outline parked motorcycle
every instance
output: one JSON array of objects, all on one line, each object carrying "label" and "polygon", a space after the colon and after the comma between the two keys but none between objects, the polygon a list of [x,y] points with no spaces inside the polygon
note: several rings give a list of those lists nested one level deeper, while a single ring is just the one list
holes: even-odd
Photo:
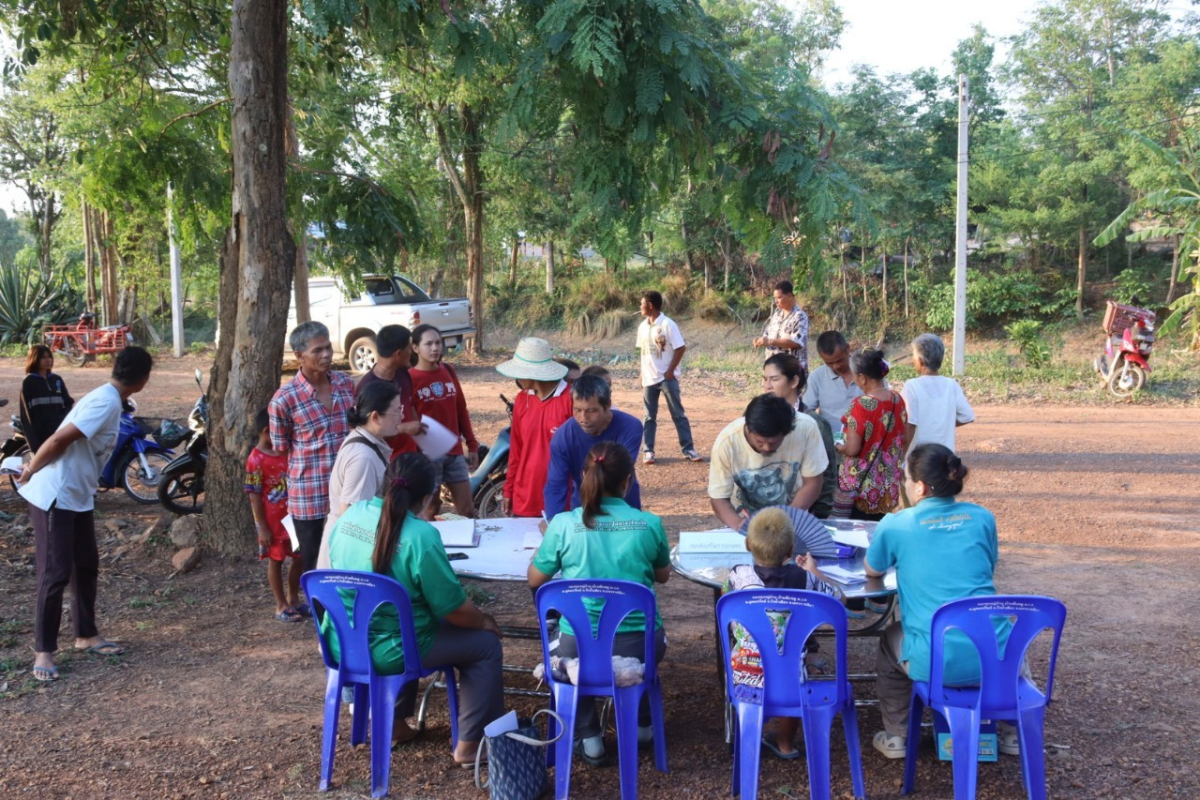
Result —
[{"label": "parked motorcycle", "polygon": [[[136,405],[131,397],[125,403],[114,448],[100,475],[99,489],[123,488],[130,497],[140,504],[158,503],[157,488],[165,468],[174,454],[170,448],[178,444],[180,440],[165,429],[155,431],[143,420],[134,416]],[[0,454],[5,458],[16,455],[27,461],[33,457],[22,428],[19,416],[14,415],[9,422],[14,434],[0,447]],[[16,489],[15,476],[9,476],[10,481]]]},{"label": "parked motorcycle", "polygon": [[[480,446],[480,463],[470,476],[470,486],[477,517],[482,519],[503,517],[503,492],[509,459],[511,424],[500,431],[494,444],[489,447]],[[513,403],[501,393],[500,398],[505,404],[510,421],[513,413]]]},{"label": "parked motorcycle", "polygon": [[1156,338],[1154,332],[1156,316],[1153,312],[1133,305],[1125,305],[1108,300],[1103,326],[1106,337],[1104,354],[1096,358],[1094,367],[1113,395],[1122,398],[1128,397],[1143,388],[1147,375],[1151,370],[1148,361]]},{"label": "parked motorcycle", "polygon": [[204,484],[208,454],[206,434],[209,410],[207,397],[202,385],[202,372],[196,368],[195,380],[202,393],[188,416],[189,433],[182,453],[166,466],[157,489],[157,499],[167,510],[179,515],[202,513],[204,503]]}]

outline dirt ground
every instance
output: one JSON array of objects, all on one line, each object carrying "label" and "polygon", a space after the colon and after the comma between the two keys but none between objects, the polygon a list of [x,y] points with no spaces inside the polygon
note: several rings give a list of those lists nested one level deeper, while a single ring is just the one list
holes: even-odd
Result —
[{"label": "dirt ground", "polygon": [[[1200,409],[1115,404],[1106,407],[980,406],[976,423],[960,430],[960,449],[972,472],[966,497],[995,511],[1001,531],[1000,591],[1059,596],[1070,608],[1046,730],[1048,794],[1055,798],[1200,798],[1192,737],[1200,710],[1196,683],[1200,644],[1196,617],[1188,611],[1200,559],[1200,525],[1194,511],[1200,496]],[[207,558],[194,573],[172,577],[169,544],[131,545],[129,539],[157,519],[157,511],[110,492],[97,501],[103,563],[99,599],[100,630],[129,648],[124,657],[96,658],[61,651],[62,680],[40,685],[30,679],[34,577],[32,531],[20,524],[0,528],[0,798],[304,797],[317,795],[324,676],[310,626],[278,624],[249,532],[245,558]],[[663,665],[670,774],[660,774],[643,755],[638,786],[643,797],[726,796],[732,760],[723,742],[709,590],[675,576],[658,594],[671,645]],[[450,759],[444,695],[435,695],[428,731],[393,757],[392,796],[408,798],[477,798],[483,795]],[[714,525],[705,498],[707,467],[671,457],[673,434],[664,408],[659,465],[639,470],[646,507],[662,516],[670,534]],[[693,373],[684,377],[683,394],[700,450],[705,453],[721,427],[737,415],[757,384],[747,379],[742,389]],[[190,372],[203,361],[163,359],[141,401],[141,413],[183,418],[196,395]],[[490,441],[503,423],[498,393],[510,387],[487,368],[468,367],[462,373],[480,440]],[[868,743],[880,724],[875,709],[859,711],[868,797],[898,798],[903,763],[884,760]],[[359,797],[369,793],[369,754],[343,742],[337,752],[334,797]],[[763,758],[761,796],[808,797],[805,764]],[[980,798],[1022,798],[1019,759],[1002,756],[998,763],[980,765]],[[527,588],[486,583],[501,624],[533,624]],[[928,741],[922,743],[917,797],[952,797],[950,764],[938,762]],[[576,764],[571,783],[578,796],[618,797],[618,770]],[[626,368],[617,374],[616,405],[632,413],[641,410],[634,372]],[[846,752],[835,725],[833,796],[851,797]],[[63,374],[76,397],[104,380],[105,368],[65,369]],[[507,641],[505,661],[532,666],[540,656],[531,642]],[[15,398],[22,366],[12,359],[0,362],[1,396]],[[851,649],[851,668],[870,669],[873,643],[860,639]],[[0,509],[23,512],[19,498],[0,488]],[[511,706],[530,713],[537,701],[518,699]],[[106,521],[125,521],[118,534],[103,527]],[[857,687],[860,698],[873,695],[869,684]]]}]

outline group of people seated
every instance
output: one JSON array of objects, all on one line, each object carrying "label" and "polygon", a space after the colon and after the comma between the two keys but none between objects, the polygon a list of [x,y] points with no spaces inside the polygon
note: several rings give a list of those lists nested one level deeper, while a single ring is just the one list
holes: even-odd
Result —
[{"label": "group of people seated", "polygon": [[[850,353],[844,336],[831,330],[818,337],[816,350],[824,363],[811,376],[791,352],[773,353],[763,366],[763,391],[717,437],[712,447],[707,495],[717,520],[746,534],[754,565],[733,571],[727,588],[803,588],[837,594],[809,553],[794,551],[792,519],[781,509],[880,521],[866,559],[868,575],[897,569],[902,614],[881,639],[878,683],[885,728],[873,741],[888,758],[904,756],[909,680],[928,677],[930,619],[935,608],[950,599],[995,593],[992,580],[998,551],[994,518],[983,507],[957,501],[967,470],[953,451],[953,429],[974,419],[956,382],[936,375],[945,351],[939,338],[926,334],[913,342],[913,360],[921,375],[896,393],[886,381],[890,366],[878,349]],[[454,666],[460,685],[458,764],[474,763],[485,725],[503,714],[501,633],[494,619],[468,599],[431,524],[443,483],[452,491],[456,512],[471,516],[470,494],[460,503],[477,448],[458,374],[441,360],[441,338],[432,327],[380,331],[377,366],[357,384],[330,369],[332,350],[322,325],[305,322],[290,337],[302,370],[276,394],[262,421],[260,450],[284,456],[287,503],[300,545],[298,554],[279,540],[265,508],[269,479],[248,478],[281,620],[312,613],[276,575],[282,560],[299,557],[301,566],[378,572],[398,580],[410,595],[423,666]],[[661,519],[642,508],[635,465],[643,434],[641,421],[613,406],[610,378],[601,370],[572,375],[544,340],[528,338],[496,369],[520,387],[513,406],[510,459],[503,506],[507,514],[545,519],[545,536],[527,571],[531,588],[562,578],[624,579],[651,587],[670,578],[669,544]],[[370,637],[377,668],[388,673],[404,670],[396,621],[381,616],[372,622]],[[646,625],[652,625],[659,660],[667,650],[663,621],[629,617],[616,636],[615,655],[642,655]],[[575,730],[577,752],[589,763],[601,763],[607,754],[594,707],[581,702]],[[460,445],[436,461],[420,453],[413,438],[423,433],[421,415],[433,417],[459,435]],[[765,745],[782,758],[794,758],[796,721],[781,720]],[[407,721],[414,711],[415,687],[397,705],[394,737],[398,744],[417,735]],[[566,658],[576,654],[575,632],[562,623],[551,651]],[[954,679],[971,680],[971,658],[956,659]],[[652,738],[647,708],[641,709],[639,741]]]}]

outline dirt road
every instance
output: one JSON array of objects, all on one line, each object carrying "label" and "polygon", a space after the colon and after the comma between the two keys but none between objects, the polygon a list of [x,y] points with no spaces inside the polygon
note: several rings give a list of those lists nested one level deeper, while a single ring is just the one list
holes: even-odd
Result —
[{"label": "dirt road", "polygon": [[[1196,664],[1200,662],[1200,627],[1190,609],[1200,556],[1200,480],[1200,410],[1116,405],[1109,407],[977,407],[978,422],[960,430],[960,449],[972,472],[966,497],[995,511],[1000,526],[1001,560],[997,580],[1002,592],[1056,595],[1070,607],[1052,706],[1046,723],[1048,795],[1057,798],[1199,797],[1200,789],[1191,737],[1199,711]],[[33,684],[29,677],[34,577],[28,529],[11,526],[0,530],[0,797],[299,797],[316,795],[323,681],[311,628],[275,623],[261,566],[248,557],[225,561],[210,558],[193,574],[171,578],[168,546],[128,547],[120,536],[105,535],[100,597],[101,629],[130,648],[125,657],[100,659],[63,653],[63,679],[52,685]],[[671,646],[663,666],[671,775],[658,774],[644,757],[639,779],[642,797],[727,795],[731,761],[722,741],[708,590],[675,577],[659,594]],[[712,524],[704,493],[708,468],[671,457],[672,428],[664,411],[658,466],[639,470],[646,506],[663,517],[670,534]],[[454,768],[445,746],[448,730],[444,702],[437,698],[427,733],[393,759],[394,797],[482,797],[464,771]],[[702,453],[749,397],[684,379],[684,400]],[[182,417],[195,399],[191,359],[162,362],[140,405],[143,413]],[[464,369],[463,376],[480,440],[490,440],[503,422],[497,394],[509,387],[486,369]],[[868,744],[879,723],[876,711],[861,712],[868,797],[898,798],[902,764],[883,759]],[[764,760],[761,796],[808,797],[804,763]],[[1018,758],[980,766],[980,798],[1023,798]],[[368,793],[369,756],[342,746],[337,755],[334,798]],[[920,759],[918,798],[952,797],[949,763],[937,763],[928,744]],[[527,589],[491,584],[492,607],[506,623],[530,623]],[[579,796],[617,797],[617,770],[575,766],[572,787]],[[126,520],[133,532],[152,522],[153,514],[110,492],[97,504],[101,519]],[[850,796],[845,748],[835,727],[833,795]],[[630,370],[617,378],[616,405],[639,414],[640,399]],[[77,396],[104,379],[104,369],[66,369],[62,373]],[[532,665],[539,658],[530,643],[506,642],[506,661]],[[11,360],[0,364],[1,396],[14,397],[21,366]],[[852,665],[869,666],[874,652],[861,641],[851,650]],[[0,508],[22,511],[11,492],[3,490]]]}]

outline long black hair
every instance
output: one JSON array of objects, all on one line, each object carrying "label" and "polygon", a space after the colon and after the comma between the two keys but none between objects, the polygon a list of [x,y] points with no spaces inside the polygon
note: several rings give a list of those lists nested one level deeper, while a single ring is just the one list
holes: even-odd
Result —
[{"label": "long black hair", "polygon": [[604,441],[595,445],[587,455],[580,488],[583,524],[590,529],[594,527],[596,517],[601,514],[601,502],[605,496],[623,498],[622,487],[632,474],[634,469],[632,459],[628,451],[624,446],[614,442]]},{"label": "long black hair", "polygon": [[423,453],[404,453],[390,463],[377,493],[383,500],[383,507],[377,529],[372,561],[373,572],[386,575],[399,545],[400,536],[406,513],[419,511],[423,502],[435,489],[431,462]]}]

